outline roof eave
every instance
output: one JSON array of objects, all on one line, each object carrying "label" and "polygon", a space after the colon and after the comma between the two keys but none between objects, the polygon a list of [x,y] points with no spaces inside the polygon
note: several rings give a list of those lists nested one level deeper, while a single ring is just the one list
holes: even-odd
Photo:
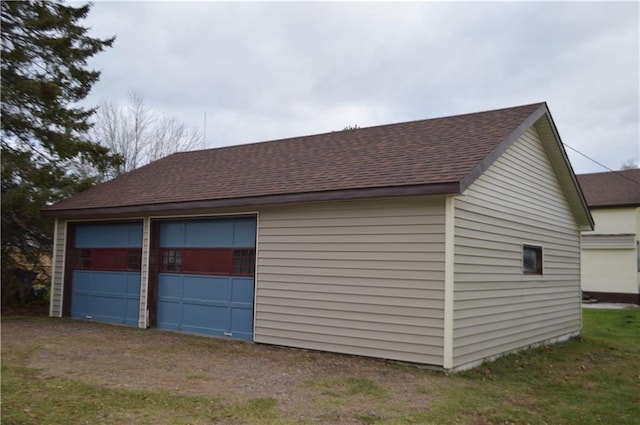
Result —
[{"label": "roof eave", "polygon": [[594,223],[583,193],[567,155],[546,103],[543,103],[526,119],[502,142],[461,181],[460,188],[463,192],[478,178],[514,143],[531,127],[536,127],[550,158],[553,167],[557,174],[563,189],[566,194],[580,231],[590,230],[594,229]]},{"label": "roof eave", "polygon": [[597,209],[618,208],[635,208],[640,207],[640,203],[615,203],[613,204],[589,205],[591,206],[588,207],[592,210]]},{"label": "roof eave", "polygon": [[153,214],[163,212],[177,212],[189,210],[207,210],[225,208],[248,208],[269,205],[310,202],[395,197],[410,196],[460,194],[460,182],[450,182],[430,184],[351,189],[327,191],[269,195],[250,197],[163,203],[106,207],[74,209],[46,209],[42,211],[43,216],[58,217],[121,216],[147,214]]},{"label": "roof eave", "polygon": [[558,176],[559,182],[567,196],[568,201],[573,211],[580,230],[583,231],[594,230],[595,223],[583,192],[569,159],[550,112],[545,104],[544,108],[545,112],[543,116],[535,122],[536,129],[540,135],[549,155],[550,160]]},{"label": "roof eave", "polygon": [[462,193],[474,182],[512,145],[516,142],[521,135],[525,133],[527,129],[534,125],[539,118],[544,115],[547,110],[546,105],[543,103],[526,119],[515,129],[511,133],[508,137],[504,140],[486,157],[475,166],[462,180],[460,185]]}]

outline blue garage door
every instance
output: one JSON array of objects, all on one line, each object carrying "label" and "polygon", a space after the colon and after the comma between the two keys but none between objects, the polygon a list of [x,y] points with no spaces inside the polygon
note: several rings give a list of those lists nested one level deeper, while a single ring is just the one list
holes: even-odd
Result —
[{"label": "blue garage door", "polygon": [[74,247],[68,255],[72,256],[72,288],[71,317],[131,325],[138,325],[142,234],[142,223],[110,223],[108,224],[85,224],[76,226]]},{"label": "blue garage door", "polygon": [[253,340],[253,314],[256,218],[234,218],[164,222],[160,224],[158,295],[157,327],[186,332]]}]

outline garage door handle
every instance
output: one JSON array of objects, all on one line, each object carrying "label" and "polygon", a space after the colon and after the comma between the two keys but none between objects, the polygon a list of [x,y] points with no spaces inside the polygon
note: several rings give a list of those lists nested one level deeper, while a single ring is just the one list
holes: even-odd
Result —
[{"label": "garage door handle", "polygon": [[227,336],[231,337],[232,335],[232,333],[230,332],[224,332],[224,335]]}]

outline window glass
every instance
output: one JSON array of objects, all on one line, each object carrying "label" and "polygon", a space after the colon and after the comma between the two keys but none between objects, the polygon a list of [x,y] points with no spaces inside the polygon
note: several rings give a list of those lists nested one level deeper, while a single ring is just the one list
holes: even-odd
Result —
[{"label": "window glass", "polygon": [[161,271],[182,271],[182,249],[163,249],[161,256]]},{"label": "window glass", "polygon": [[233,274],[252,275],[254,274],[255,262],[255,250],[233,250]]},{"label": "window glass", "polygon": [[133,270],[140,271],[141,269],[141,249],[133,248],[134,249],[129,249],[128,256],[128,270]]},{"label": "window glass", "polygon": [[523,274],[536,274],[541,275],[543,270],[542,259],[542,247],[537,246],[523,245]]},{"label": "window glass", "polygon": [[87,269],[91,268],[91,262],[92,250],[90,249],[81,249],[78,251],[77,258],[77,267],[80,269]]}]

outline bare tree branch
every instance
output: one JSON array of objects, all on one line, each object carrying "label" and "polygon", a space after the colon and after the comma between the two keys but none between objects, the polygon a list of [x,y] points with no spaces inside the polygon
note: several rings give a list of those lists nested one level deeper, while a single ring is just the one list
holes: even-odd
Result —
[{"label": "bare tree branch", "polygon": [[[129,92],[127,103],[123,105],[108,101],[103,102],[98,109],[94,126],[91,133],[91,139],[105,146],[122,157],[122,164],[117,171],[117,175],[128,172],[175,152],[191,150],[203,148],[204,138],[197,129],[188,126],[173,117],[158,114],[146,105],[144,98],[139,92]],[[101,176],[107,178],[113,176]]]}]

